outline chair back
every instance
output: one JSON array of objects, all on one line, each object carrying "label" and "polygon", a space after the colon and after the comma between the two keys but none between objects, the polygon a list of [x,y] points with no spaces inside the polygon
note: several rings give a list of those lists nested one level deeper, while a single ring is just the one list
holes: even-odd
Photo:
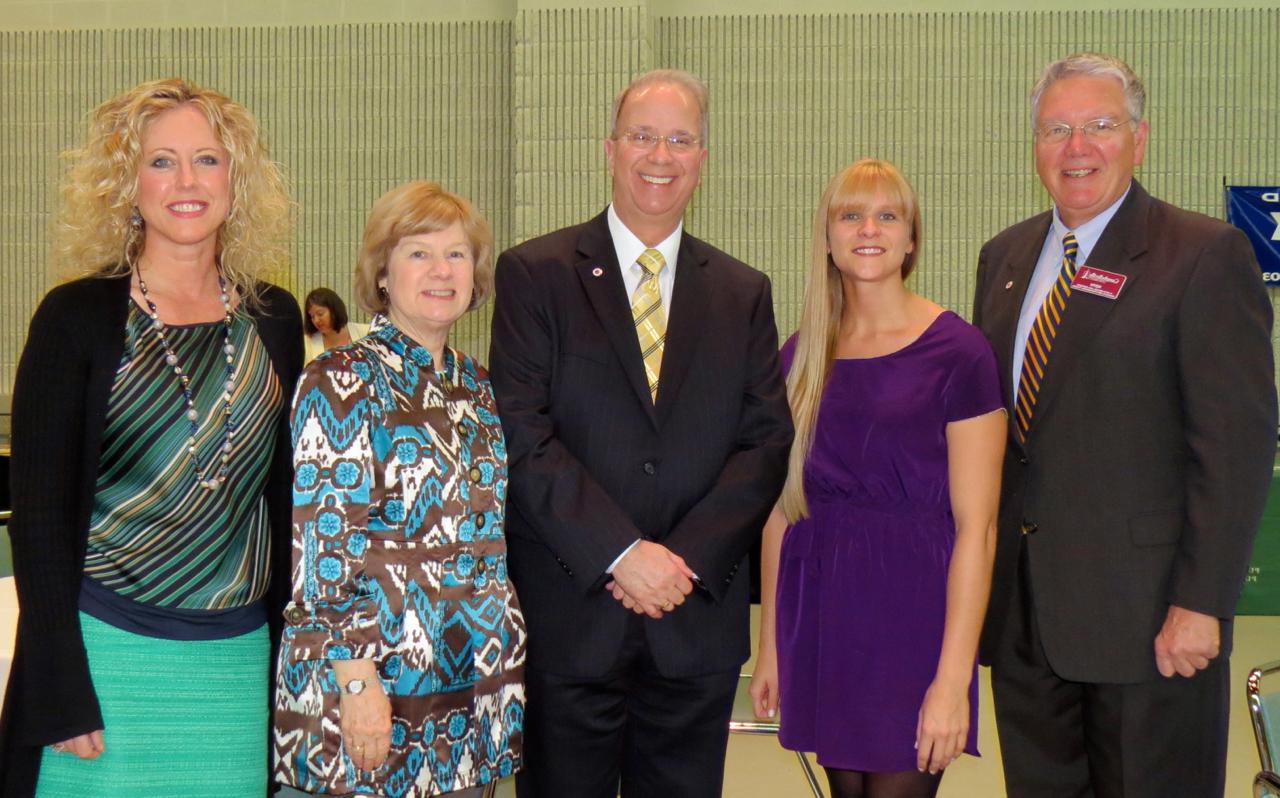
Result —
[{"label": "chair back", "polygon": [[0,510],[0,578],[12,576],[13,572],[10,541],[7,529],[11,511],[7,510]]},{"label": "chair back", "polygon": [[740,675],[734,698],[729,724],[731,733],[760,734],[778,734],[780,723],[778,717],[768,718],[757,718],[754,713],[753,701],[749,693],[751,675],[746,673]]},{"label": "chair back", "polygon": [[[780,728],[780,721],[777,715],[771,718],[759,718],[755,716],[753,701],[749,693],[751,674],[740,673],[729,722],[730,734],[777,735]],[[810,790],[814,798],[825,798],[816,776],[805,752],[795,751],[796,756]]]},{"label": "chair back", "polygon": [[1262,768],[1275,774],[1280,767],[1280,659],[1254,668],[1249,673],[1246,686],[1246,695]]},{"label": "chair back", "polygon": [[1255,776],[1253,787],[1253,792],[1254,798],[1280,798],[1280,776],[1264,769]]}]

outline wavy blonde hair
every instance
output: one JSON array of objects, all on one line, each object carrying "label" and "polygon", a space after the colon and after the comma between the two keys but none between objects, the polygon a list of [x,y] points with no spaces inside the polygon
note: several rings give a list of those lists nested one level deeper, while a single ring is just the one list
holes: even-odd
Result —
[{"label": "wavy blonde hair", "polygon": [[790,524],[808,516],[803,484],[803,471],[811,445],[822,395],[832,362],[836,338],[844,309],[841,276],[830,255],[828,232],[830,223],[847,210],[864,208],[882,191],[910,224],[912,249],[905,257],[901,267],[902,279],[906,279],[916,266],[921,241],[921,223],[918,203],[914,189],[891,162],[874,159],[862,159],[851,164],[833,177],[826,186],[813,218],[808,273],[795,351],[787,380],[787,389],[795,430],[795,438],[790,452],[787,477],[779,502],[784,515]]},{"label": "wavy blonde hair", "polygon": [[177,77],[145,82],[101,104],[89,114],[85,144],[62,153],[66,163],[53,250],[54,264],[71,264],[78,275],[115,276],[129,273],[142,253],[145,236],[130,226],[130,215],[136,203],[142,137],[150,123],[162,113],[181,106],[191,106],[203,114],[229,158],[232,192],[230,213],[218,232],[217,255],[223,275],[252,306],[258,301],[257,281],[271,275],[278,279],[287,271],[287,247],[291,207],[280,168],[271,160],[256,120],[246,108],[221,94]]}]

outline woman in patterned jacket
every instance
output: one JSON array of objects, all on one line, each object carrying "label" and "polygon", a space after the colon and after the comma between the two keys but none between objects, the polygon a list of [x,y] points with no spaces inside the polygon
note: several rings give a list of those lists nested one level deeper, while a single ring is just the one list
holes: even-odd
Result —
[{"label": "woman in patterned jacket", "polygon": [[508,467],[503,436],[487,374],[472,358],[445,345],[452,322],[485,300],[492,285],[492,237],[485,222],[466,200],[420,180],[391,190],[373,205],[356,267],[356,299],[374,317],[368,337],[328,352],[307,366],[294,397],[294,594],[288,609],[277,680],[273,772],[278,781],[321,794],[372,793],[399,797],[480,795],[480,788],[520,767],[524,702],[525,625],[507,570],[503,525]]}]

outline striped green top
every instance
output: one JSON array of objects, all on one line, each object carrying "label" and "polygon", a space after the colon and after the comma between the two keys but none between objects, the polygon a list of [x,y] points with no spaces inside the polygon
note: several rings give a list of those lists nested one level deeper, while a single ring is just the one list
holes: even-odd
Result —
[{"label": "striped green top", "polygon": [[[240,313],[234,317],[231,338],[236,348],[232,401],[233,447],[228,480],[216,490],[202,489],[186,447],[190,429],[181,388],[146,314],[131,300],[126,328],[126,343],[109,402],[85,564],[85,575],[121,596],[153,606],[194,610],[217,610],[245,606],[264,596],[268,579],[269,527],[264,491],[284,394],[252,321]],[[202,464],[218,463],[224,439],[222,391],[226,376],[222,320],[211,323],[165,327],[167,337],[184,371],[189,375],[199,422],[197,445]]]}]

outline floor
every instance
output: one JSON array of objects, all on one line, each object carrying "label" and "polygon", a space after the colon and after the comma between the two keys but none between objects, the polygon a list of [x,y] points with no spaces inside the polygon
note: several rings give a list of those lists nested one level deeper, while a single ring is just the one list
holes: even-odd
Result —
[{"label": "floor", "polygon": [[[1242,798],[1249,795],[1252,778],[1259,764],[1244,698],[1244,684],[1249,669],[1253,666],[1280,658],[1280,616],[1246,616],[1237,619],[1232,667],[1233,696],[1228,759],[1228,775],[1225,795]],[[779,748],[774,738],[766,736],[734,735],[730,741],[723,794],[729,798],[799,798],[809,795],[800,766],[792,753]],[[979,749],[985,754],[980,758],[964,757],[951,766],[942,783],[940,798],[994,798],[1003,794],[999,749],[996,739],[986,669],[981,669]],[[0,578],[0,698],[7,676],[17,609],[11,578]],[[497,792],[497,798],[512,798],[514,791],[509,782],[503,782]]]}]

